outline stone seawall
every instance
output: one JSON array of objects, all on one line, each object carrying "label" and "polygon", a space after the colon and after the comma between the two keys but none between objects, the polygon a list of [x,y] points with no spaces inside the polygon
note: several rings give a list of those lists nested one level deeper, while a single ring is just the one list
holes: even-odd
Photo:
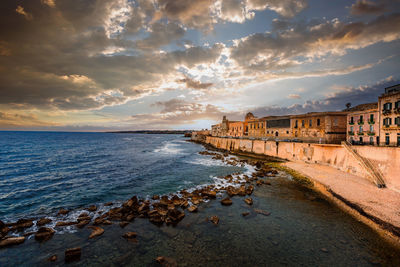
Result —
[{"label": "stone seawall", "polygon": [[[237,139],[207,136],[204,142],[217,148],[232,151],[239,151],[276,157],[292,161],[299,161],[309,163],[315,163],[334,167],[342,171],[356,175],[362,178],[367,178],[369,174],[360,163],[346,148],[341,145],[306,143],[282,142],[242,139]],[[358,146],[354,146],[358,154],[367,159],[372,163],[373,167],[379,170],[382,174],[387,187],[400,192],[400,148],[390,147]]]}]

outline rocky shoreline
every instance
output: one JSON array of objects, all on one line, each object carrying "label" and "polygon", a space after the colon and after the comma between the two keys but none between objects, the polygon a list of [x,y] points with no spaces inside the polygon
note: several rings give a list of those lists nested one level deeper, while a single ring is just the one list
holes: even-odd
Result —
[{"label": "rocky shoreline", "polygon": [[[201,203],[218,199],[223,207],[232,205],[231,198],[236,196],[243,197],[243,202],[249,206],[253,204],[251,196],[255,188],[262,185],[272,185],[267,179],[275,176],[279,172],[261,160],[253,159],[239,159],[231,157],[228,153],[223,153],[203,151],[198,154],[210,156],[214,159],[235,166],[247,164],[254,166],[255,170],[250,176],[239,173],[234,173],[220,178],[221,182],[190,190],[185,189],[171,195],[154,195],[149,199],[145,199],[134,196],[117,206],[111,202],[103,205],[112,207],[106,212],[100,211],[97,206],[91,205],[81,212],[76,220],[66,220],[66,216],[72,211],[60,208],[54,221],[48,217],[38,218],[20,219],[15,222],[0,222],[0,249],[23,244],[27,238],[33,236],[37,242],[45,242],[51,239],[57,230],[67,227],[74,227],[78,230],[86,227],[92,231],[87,239],[93,239],[104,234],[108,225],[118,224],[122,229],[138,218],[143,218],[158,226],[175,226],[185,217],[185,213],[194,213],[198,211],[198,207]],[[65,249],[65,262],[79,260],[81,256],[81,250],[79,247]],[[137,232],[125,232],[122,237],[136,243]],[[218,226],[219,220],[218,216],[214,215],[205,220]],[[270,212],[262,210],[255,210],[256,213],[268,216]],[[57,262],[57,255],[53,255],[48,260]],[[163,263],[163,259],[157,259],[156,262]],[[55,223],[54,229],[48,226]],[[38,229],[35,231],[27,231],[32,228]],[[241,216],[248,216],[244,212]]]}]

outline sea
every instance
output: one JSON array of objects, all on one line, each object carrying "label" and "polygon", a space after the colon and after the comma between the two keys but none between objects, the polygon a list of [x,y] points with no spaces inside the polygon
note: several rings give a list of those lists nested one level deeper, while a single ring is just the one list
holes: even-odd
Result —
[{"label": "sea", "polygon": [[[276,177],[269,178],[271,185],[258,186],[252,196],[254,204],[250,206],[244,203],[242,197],[233,197],[233,206],[221,206],[219,199],[200,204],[198,213],[186,213],[185,218],[176,226],[155,226],[145,219],[137,218],[123,229],[117,223],[104,227],[105,233],[98,238],[88,240],[89,229],[80,230],[73,226],[55,228],[56,233],[52,239],[38,244],[30,234],[24,244],[14,247],[0,249],[0,266],[31,266],[64,265],[64,250],[73,247],[82,247],[81,261],[72,264],[83,266],[157,266],[155,259],[160,256],[165,256],[177,266],[377,266],[400,266],[400,251],[371,229],[344,212],[309,188],[295,181],[290,175],[280,171]],[[57,211],[63,208],[72,211],[62,220],[74,220],[90,205],[96,205],[100,214],[134,196],[148,200],[154,195],[174,194],[183,189],[189,190],[211,184],[221,183],[222,177],[234,173],[251,175],[254,168],[248,164],[233,166],[198,153],[206,149],[201,145],[190,142],[181,135],[109,133],[33,132],[0,132],[0,221],[12,222],[22,218],[38,219],[45,216],[54,220],[48,227],[54,227]],[[134,243],[126,240],[121,236],[128,231],[138,232],[138,238]],[[209,222],[207,218],[217,215],[221,220],[217,226]],[[52,264],[46,259],[55,254],[58,260]],[[269,211],[269,217],[258,213],[254,209]],[[26,232],[38,230],[34,226]],[[104,206],[111,201],[113,206]]]}]

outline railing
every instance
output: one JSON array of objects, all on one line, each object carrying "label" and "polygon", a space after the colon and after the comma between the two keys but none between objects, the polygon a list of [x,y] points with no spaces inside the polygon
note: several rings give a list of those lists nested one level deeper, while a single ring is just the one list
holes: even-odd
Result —
[{"label": "railing", "polygon": [[373,120],[368,120],[368,124],[375,124],[375,121]]},{"label": "railing", "polygon": [[382,112],[383,115],[388,115],[392,113],[392,110],[390,109],[383,109]]},{"label": "railing", "polygon": [[378,187],[378,188],[382,188],[386,187],[384,181],[383,176],[379,171],[377,168],[373,167],[372,163],[366,158],[365,158],[358,154],[356,150],[352,148],[352,145],[348,142],[343,140],[342,144],[353,156],[362,166],[368,173],[371,180],[371,182],[375,183]]}]

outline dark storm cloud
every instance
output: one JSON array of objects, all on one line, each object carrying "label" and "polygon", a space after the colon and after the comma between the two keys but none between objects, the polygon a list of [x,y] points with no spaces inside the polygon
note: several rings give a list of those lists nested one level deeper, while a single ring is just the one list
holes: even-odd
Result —
[{"label": "dark storm cloud", "polygon": [[383,2],[384,1],[379,1],[361,0],[357,0],[357,2],[352,5],[351,8],[351,14],[354,15],[376,14],[382,14],[385,10],[385,6]]}]

